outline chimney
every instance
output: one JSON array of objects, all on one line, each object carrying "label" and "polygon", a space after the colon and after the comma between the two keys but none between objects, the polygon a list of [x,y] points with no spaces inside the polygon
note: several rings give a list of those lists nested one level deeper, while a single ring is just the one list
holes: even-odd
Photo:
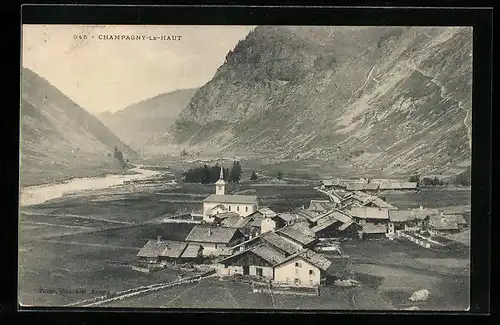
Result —
[{"label": "chimney", "polygon": [[161,237],[159,234],[157,237],[157,243],[160,243],[161,241]]}]

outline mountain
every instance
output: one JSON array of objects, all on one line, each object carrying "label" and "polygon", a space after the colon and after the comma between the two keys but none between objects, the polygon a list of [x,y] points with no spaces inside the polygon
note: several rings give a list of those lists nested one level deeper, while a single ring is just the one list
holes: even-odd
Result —
[{"label": "mountain", "polygon": [[73,177],[84,177],[122,171],[121,163],[113,157],[115,146],[121,151],[125,159],[133,159],[138,156],[130,147],[125,144],[95,117],[79,106],[46,80],[27,68],[23,68],[21,90],[22,97],[21,106],[21,185],[25,186],[63,180]]},{"label": "mountain", "polygon": [[297,27],[261,26],[256,28],[230,52],[211,80],[198,90],[172,127],[156,138],[157,143],[169,144],[171,149],[187,148],[208,155],[229,155],[273,158],[278,160],[295,159],[313,159],[341,167],[349,167],[357,171],[379,171],[390,175],[451,170],[458,172],[470,164],[471,156],[470,144],[472,85],[472,28],[400,27]]},{"label": "mountain", "polygon": [[156,148],[146,145],[153,140],[155,136],[169,127],[176,119],[180,113],[188,104],[197,89],[183,89],[158,95],[152,98],[141,101],[114,113],[108,112],[102,113],[97,117],[126,143],[139,152],[146,153],[160,151]]}]

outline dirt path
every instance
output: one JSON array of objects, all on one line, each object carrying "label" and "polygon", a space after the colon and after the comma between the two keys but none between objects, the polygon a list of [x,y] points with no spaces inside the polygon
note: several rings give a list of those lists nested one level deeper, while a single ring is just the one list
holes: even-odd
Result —
[{"label": "dirt path", "polygon": [[190,287],[183,291],[178,295],[169,301],[165,304],[159,307],[162,308],[168,308],[170,304],[177,300],[178,299],[182,296],[190,292],[196,288],[199,284],[201,282],[197,282],[194,286]]},{"label": "dirt path", "polygon": [[228,289],[226,285],[224,285],[224,291],[229,298],[230,298],[236,308],[241,308],[241,306],[238,301],[231,292],[229,288]]}]

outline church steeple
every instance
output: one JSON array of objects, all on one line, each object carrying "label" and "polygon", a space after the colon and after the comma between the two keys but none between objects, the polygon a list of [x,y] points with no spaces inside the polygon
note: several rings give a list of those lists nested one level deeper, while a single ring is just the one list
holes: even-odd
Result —
[{"label": "church steeple", "polygon": [[223,173],[223,166],[221,166],[220,171],[220,176],[219,180],[215,183],[216,185],[216,195],[225,195],[225,184]]}]

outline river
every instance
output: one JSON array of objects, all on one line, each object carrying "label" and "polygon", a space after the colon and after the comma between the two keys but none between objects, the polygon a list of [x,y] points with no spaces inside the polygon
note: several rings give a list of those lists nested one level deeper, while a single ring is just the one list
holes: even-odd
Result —
[{"label": "river", "polygon": [[76,193],[82,191],[103,189],[122,184],[126,181],[139,180],[147,179],[162,173],[160,172],[136,167],[130,170],[139,173],[137,174],[128,175],[120,174],[112,174],[101,177],[77,178],[71,180],[63,183],[56,183],[32,186],[21,189],[20,198],[20,206],[26,206],[40,204],[53,199],[59,198],[69,193]]}]

